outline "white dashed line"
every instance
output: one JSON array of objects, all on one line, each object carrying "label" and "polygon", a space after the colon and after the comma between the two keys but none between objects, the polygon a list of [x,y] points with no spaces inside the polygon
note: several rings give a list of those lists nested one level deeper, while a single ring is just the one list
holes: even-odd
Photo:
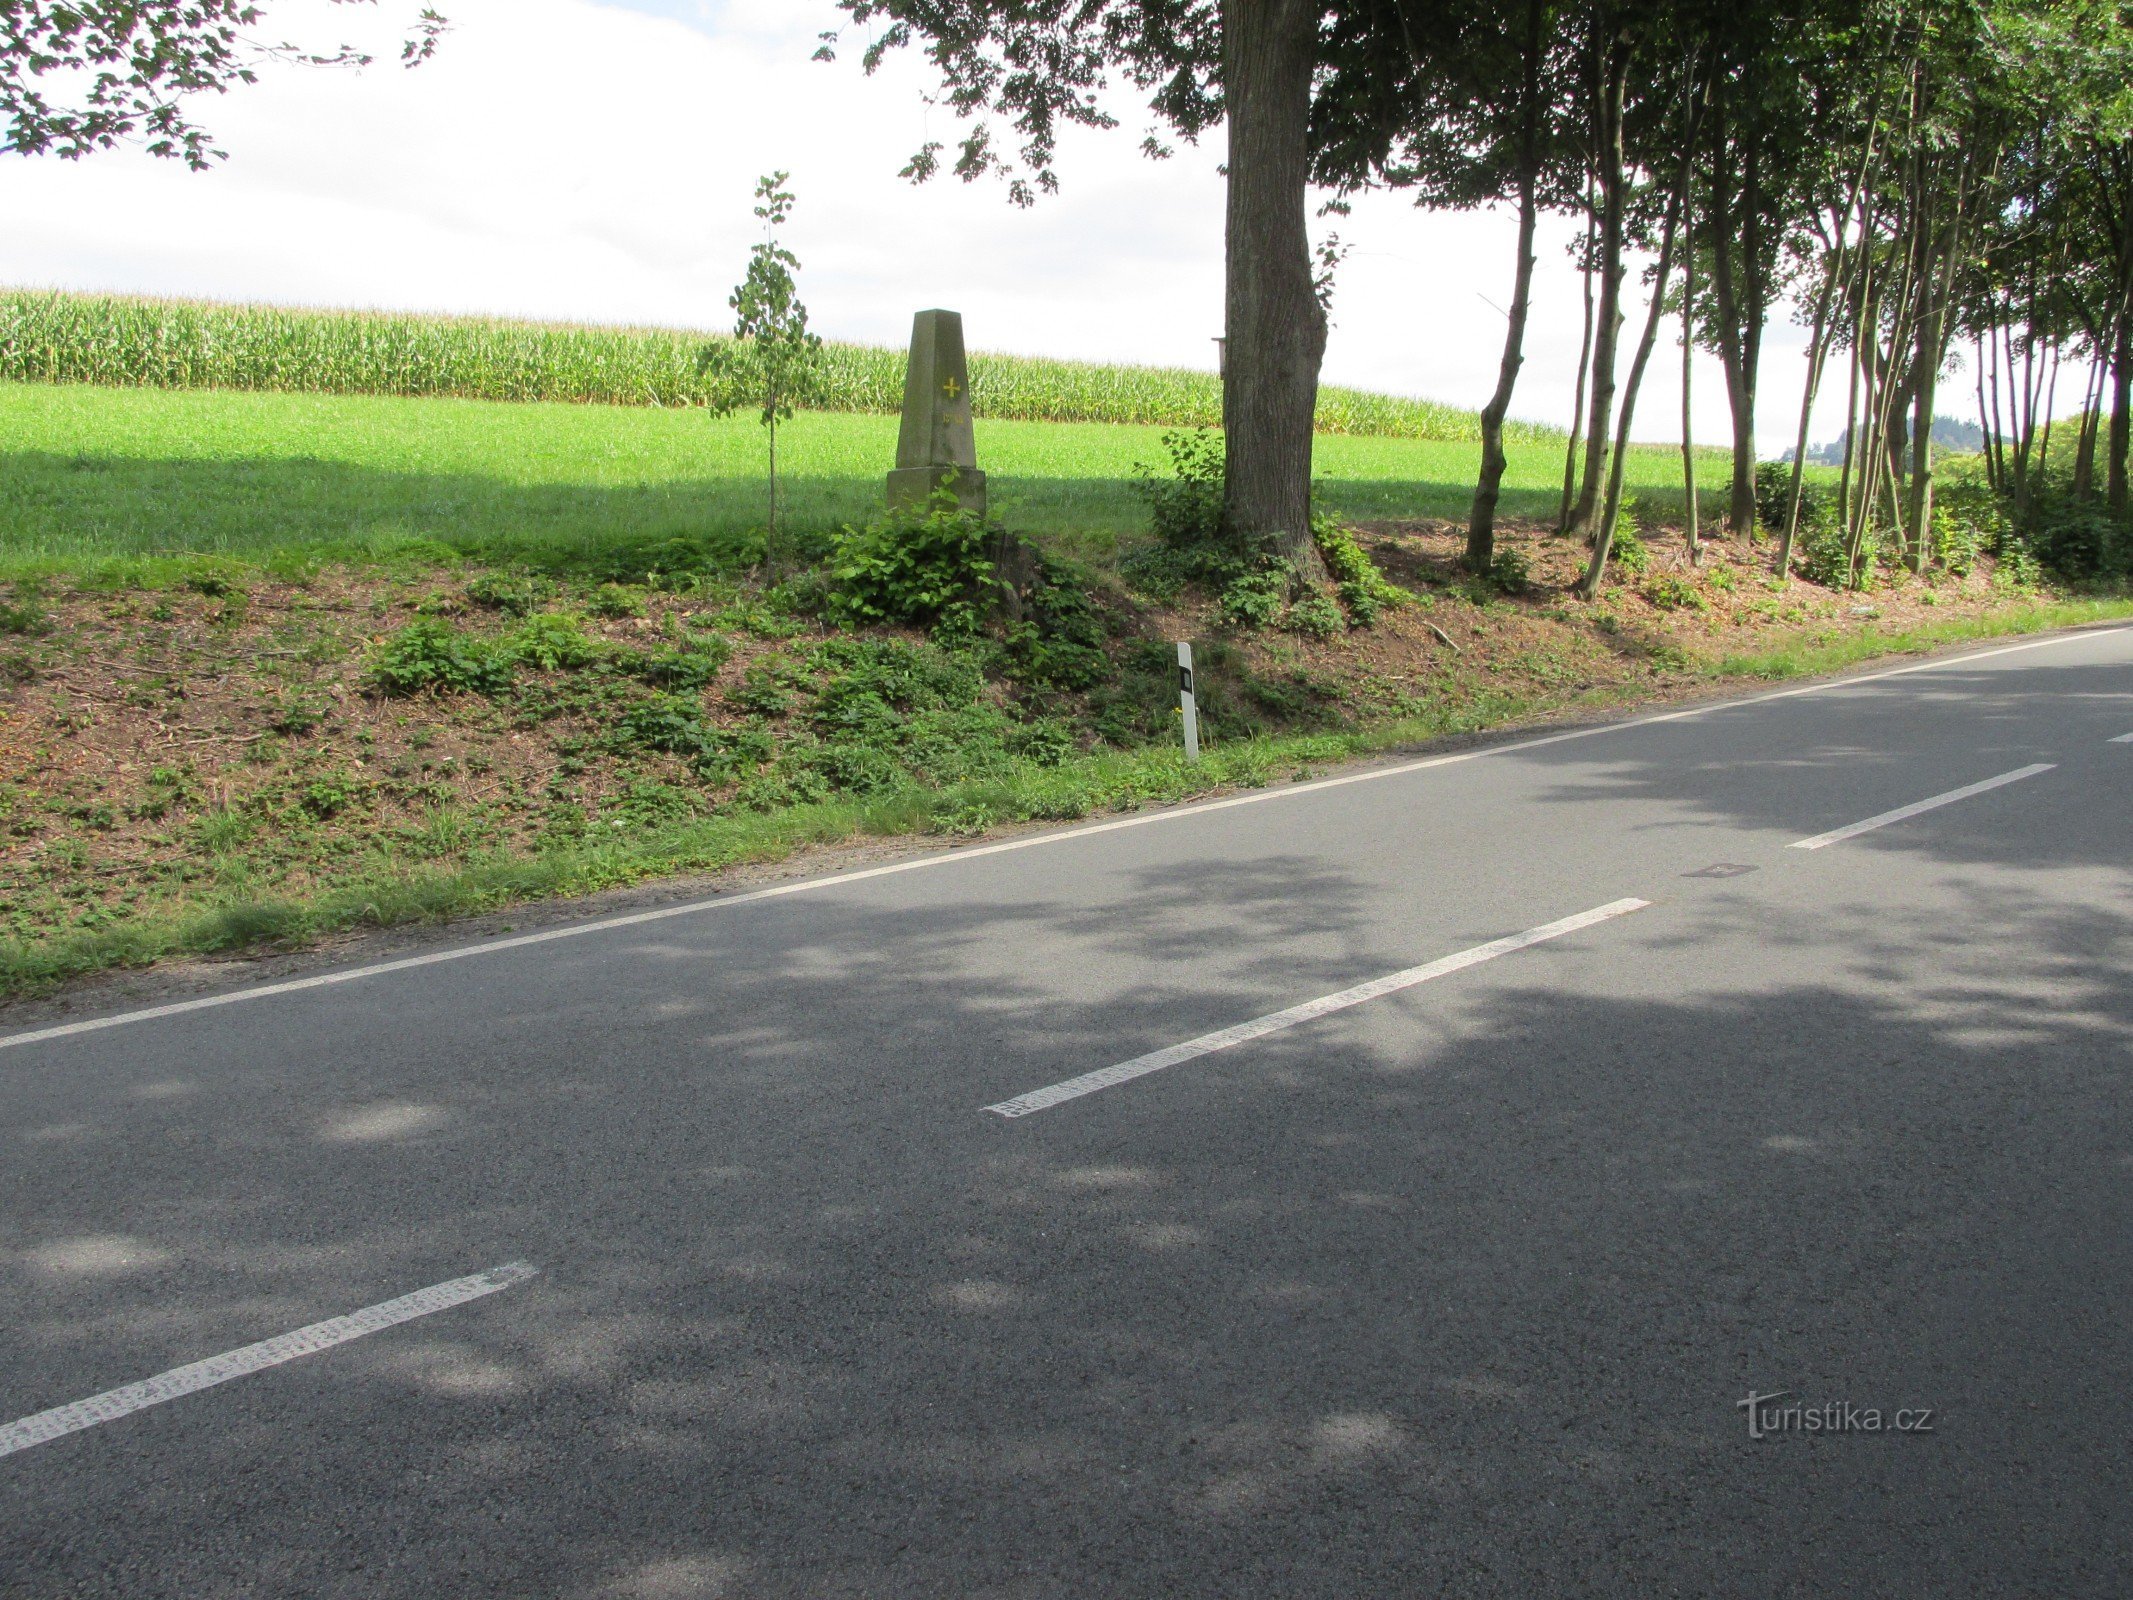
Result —
[{"label": "white dashed line", "polygon": [[2107,742],[2126,744],[2133,744],[2133,733],[2128,733],[2114,738]]},{"label": "white dashed line", "polygon": [[1789,849],[1816,850],[1935,809],[2055,769],[2055,763],[2037,763],[1868,818],[1835,830],[1794,842]]},{"label": "white dashed line", "polygon": [[0,1458],[5,1456],[249,1374],[342,1344],[375,1332],[492,1294],[535,1275],[538,1269],[518,1261],[482,1273],[435,1285],[343,1316],[321,1322],[0,1426]]},{"label": "white dashed line", "polygon": [[1356,1005],[1525,949],[1646,907],[1649,902],[1632,897],[1410,968],[1222,1030],[982,1108],[1005,1118],[1018,1118],[1204,1056],[1240,1045]]}]

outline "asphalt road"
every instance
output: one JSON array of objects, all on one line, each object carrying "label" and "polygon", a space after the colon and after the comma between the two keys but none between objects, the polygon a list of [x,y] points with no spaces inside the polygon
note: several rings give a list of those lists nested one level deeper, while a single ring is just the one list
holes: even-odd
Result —
[{"label": "asphalt road", "polygon": [[[2133,631],[2121,628],[977,851],[363,975],[47,1037],[0,1039],[0,1593],[37,1596],[408,1595],[2122,1595],[2133,1587],[2133,741]],[[513,1262],[535,1270],[412,1305],[214,1369],[41,1443],[7,1424]],[[1035,1091],[1216,1034],[1205,1052],[1014,1118],[987,1111]],[[1602,907],[1607,919],[1447,971],[1426,964]],[[2034,766],[2036,771],[1811,850],[1802,841]],[[1336,994],[1347,1004],[1225,1043],[1221,1031]]]}]

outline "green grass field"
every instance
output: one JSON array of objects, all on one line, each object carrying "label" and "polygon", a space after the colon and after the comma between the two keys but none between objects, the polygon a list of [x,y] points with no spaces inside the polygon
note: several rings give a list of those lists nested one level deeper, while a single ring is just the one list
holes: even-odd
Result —
[{"label": "green grass field", "polygon": [[[701,412],[640,407],[0,383],[0,568],[20,572],[158,552],[216,552],[245,557],[292,549],[365,556],[428,540],[483,559],[568,557],[616,543],[743,536],[764,522],[764,430],[751,416],[712,421]],[[1131,482],[1136,466],[1167,467],[1160,427],[1113,424],[980,421],[977,438],[999,516],[1020,531],[1068,541],[1097,558],[1147,526]],[[1350,518],[1463,517],[1479,455],[1477,445],[1331,434],[1318,440],[1317,464],[1324,504]],[[782,481],[792,525],[804,531],[864,520],[877,510],[898,427],[894,417],[807,412],[781,430]],[[1503,511],[1510,517],[1552,516],[1563,470],[1560,445],[1513,445]],[[1679,452],[1656,446],[1633,453],[1628,479],[1646,500],[1680,506]],[[1701,481],[1722,483],[1722,462],[1714,453]]]}]

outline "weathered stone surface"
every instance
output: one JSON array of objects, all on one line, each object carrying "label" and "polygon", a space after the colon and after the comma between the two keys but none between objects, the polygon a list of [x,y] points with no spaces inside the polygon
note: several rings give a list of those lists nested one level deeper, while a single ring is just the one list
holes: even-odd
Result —
[{"label": "weathered stone surface", "polygon": [[969,376],[960,313],[935,309],[916,313],[910,349],[896,469],[888,475],[889,503],[900,506],[922,504],[942,488],[950,490],[961,507],[983,517],[985,510],[985,474],[978,470],[969,394]]}]

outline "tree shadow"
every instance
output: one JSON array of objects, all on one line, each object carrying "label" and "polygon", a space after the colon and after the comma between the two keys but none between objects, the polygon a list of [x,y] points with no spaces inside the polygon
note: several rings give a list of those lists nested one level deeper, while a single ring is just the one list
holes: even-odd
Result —
[{"label": "tree shadow", "polygon": [[[11,451],[0,455],[0,542],[17,557],[62,560],[177,552],[259,555],[273,550],[382,551],[421,541],[491,560],[591,561],[610,549],[649,549],[678,538],[742,552],[766,523],[767,499],[763,474],[702,475],[608,484],[529,482],[479,474],[383,470],[326,458],[168,458]],[[1087,542],[1100,554],[1147,530],[1147,508],[1127,477],[995,473],[990,487],[996,509],[1018,532]],[[840,526],[863,524],[881,512],[886,460],[879,475],[780,474],[781,517],[796,538],[819,537]],[[1464,482],[1327,480],[1319,488],[1327,507],[1345,516],[1462,515],[1472,487]],[[1520,490],[1506,492],[1505,515],[1524,514]],[[1547,495],[1533,492],[1531,514],[1553,509]]]},{"label": "tree shadow", "polygon": [[1577,741],[1520,750],[1504,757],[1543,776],[1538,802],[1550,806],[1621,802],[1660,808],[1667,827],[1706,822],[1789,842],[2039,762],[2056,763],[2062,770],[1859,837],[1844,849],[1901,854],[1938,864],[2025,869],[2126,866],[2123,760],[2105,741],[2133,728],[2133,662],[2054,664],[2033,658],[2015,672],[1952,663],[1927,675],[1858,685],[1793,702],[1804,719],[1795,733],[1786,707],[1745,705]]},{"label": "tree shadow", "polygon": [[[9,1077],[5,1370],[13,1415],[518,1255],[544,1276],[505,1295],[5,1460],[7,1584],[40,1593],[683,1594],[1978,1593],[2108,1593],[2133,1551],[2127,1460],[2133,930],[2121,914],[1982,886],[1972,915],[1994,939],[1951,961],[1928,912],[1832,911],[1822,943],[1888,953],[1880,978],[1822,966],[1805,938],[1721,979],[1704,975],[1756,925],[1745,895],[1681,907],[1674,936],[1540,978],[1515,965],[1364,1008],[1015,1124],[982,1115],[988,1101],[1318,992],[1372,951],[1350,879],[1301,857],[1147,867],[1103,910],[1032,874],[1004,904],[932,875],[546,948],[537,959],[437,968],[55,1051]],[[1933,1435],[1750,1439],[1735,1403],[1752,1388],[1862,1407],[1933,1406]],[[1265,932],[1212,965],[1194,927]]]}]

